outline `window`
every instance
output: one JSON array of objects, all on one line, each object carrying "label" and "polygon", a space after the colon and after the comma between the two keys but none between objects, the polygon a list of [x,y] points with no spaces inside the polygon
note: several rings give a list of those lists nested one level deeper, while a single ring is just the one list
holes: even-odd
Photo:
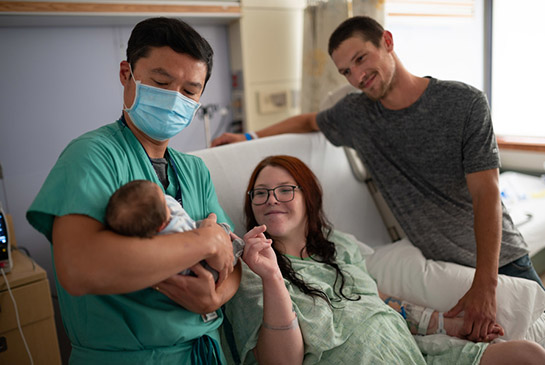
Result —
[{"label": "window", "polygon": [[439,79],[463,81],[483,91],[484,87],[484,51],[484,0],[430,0],[413,1],[407,0],[387,0],[385,4],[385,28],[392,32],[394,41],[394,48],[401,61],[410,72],[418,76],[432,76]]},{"label": "window", "polygon": [[[538,109],[544,98],[545,75],[542,65],[545,54],[543,43],[545,32],[541,19],[545,11],[545,1],[541,0],[413,0],[385,0],[385,28],[393,33],[395,50],[401,61],[410,72],[419,76],[431,76],[441,79],[462,81],[486,92],[489,98],[496,135],[545,137],[545,114]],[[485,43],[485,38],[492,39],[491,52]],[[491,14],[491,27],[484,19]]]},{"label": "window", "polygon": [[543,70],[543,61],[545,57],[543,15],[545,11],[545,2],[541,0],[520,0],[516,1],[502,0],[494,0],[492,11],[492,79],[491,96],[492,114],[495,128],[497,135],[507,135],[545,137],[545,115],[543,108],[545,97],[545,74]]}]

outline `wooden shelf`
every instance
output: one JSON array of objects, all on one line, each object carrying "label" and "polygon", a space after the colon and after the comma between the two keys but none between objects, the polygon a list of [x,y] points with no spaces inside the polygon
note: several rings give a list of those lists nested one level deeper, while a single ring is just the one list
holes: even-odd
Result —
[{"label": "wooden shelf", "polygon": [[500,149],[504,149],[526,151],[545,152],[545,138],[531,137],[502,136],[497,136],[498,145]]},{"label": "wooden shelf", "polygon": [[240,18],[241,11],[239,2],[203,1],[163,1],[159,2],[145,1],[128,1],[119,0],[115,1],[86,2],[44,1],[0,1],[0,26],[51,26],[128,25],[151,16],[174,16],[182,18],[190,23],[206,24],[229,23],[233,20]]}]

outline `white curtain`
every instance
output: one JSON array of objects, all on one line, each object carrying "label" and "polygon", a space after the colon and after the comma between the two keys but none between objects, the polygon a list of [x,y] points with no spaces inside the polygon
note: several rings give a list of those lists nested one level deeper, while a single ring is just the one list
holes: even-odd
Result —
[{"label": "white curtain", "polygon": [[331,34],[340,23],[349,17],[357,15],[366,15],[376,19],[379,23],[384,24],[384,0],[308,0],[304,16],[303,63],[303,74],[301,96],[302,113],[318,111],[320,102],[326,97],[328,93],[346,84],[346,80],[338,72],[327,52],[328,39]]}]

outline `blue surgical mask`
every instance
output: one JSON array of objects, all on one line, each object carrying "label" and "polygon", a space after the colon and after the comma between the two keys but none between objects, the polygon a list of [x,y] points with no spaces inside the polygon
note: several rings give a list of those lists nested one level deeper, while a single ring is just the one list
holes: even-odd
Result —
[{"label": "blue surgical mask", "polygon": [[[163,141],[172,138],[180,132],[191,123],[200,104],[176,91],[162,89],[143,84],[139,81],[135,81],[136,87],[133,105],[129,108],[125,108],[135,126],[141,131],[153,139],[159,141]],[[131,69],[131,75],[134,81],[134,77]]]}]

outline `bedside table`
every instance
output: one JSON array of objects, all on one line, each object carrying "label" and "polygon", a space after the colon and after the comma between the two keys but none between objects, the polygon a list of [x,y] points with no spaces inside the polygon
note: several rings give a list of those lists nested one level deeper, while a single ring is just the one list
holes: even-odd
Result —
[{"label": "bedside table", "polygon": [[[54,317],[54,313],[48,279],[45,271],[32,260],[18,250],[12,250],[13,268],[6,276],[13,295],[16,301],[22,329],[35,364],[61,364],[61,360]],[[4,344],[5,348],[0,345],[0,364],[29,364],[30,361],[17,325],[15,310],[4,279],[0,272],[0,344]]]}]

